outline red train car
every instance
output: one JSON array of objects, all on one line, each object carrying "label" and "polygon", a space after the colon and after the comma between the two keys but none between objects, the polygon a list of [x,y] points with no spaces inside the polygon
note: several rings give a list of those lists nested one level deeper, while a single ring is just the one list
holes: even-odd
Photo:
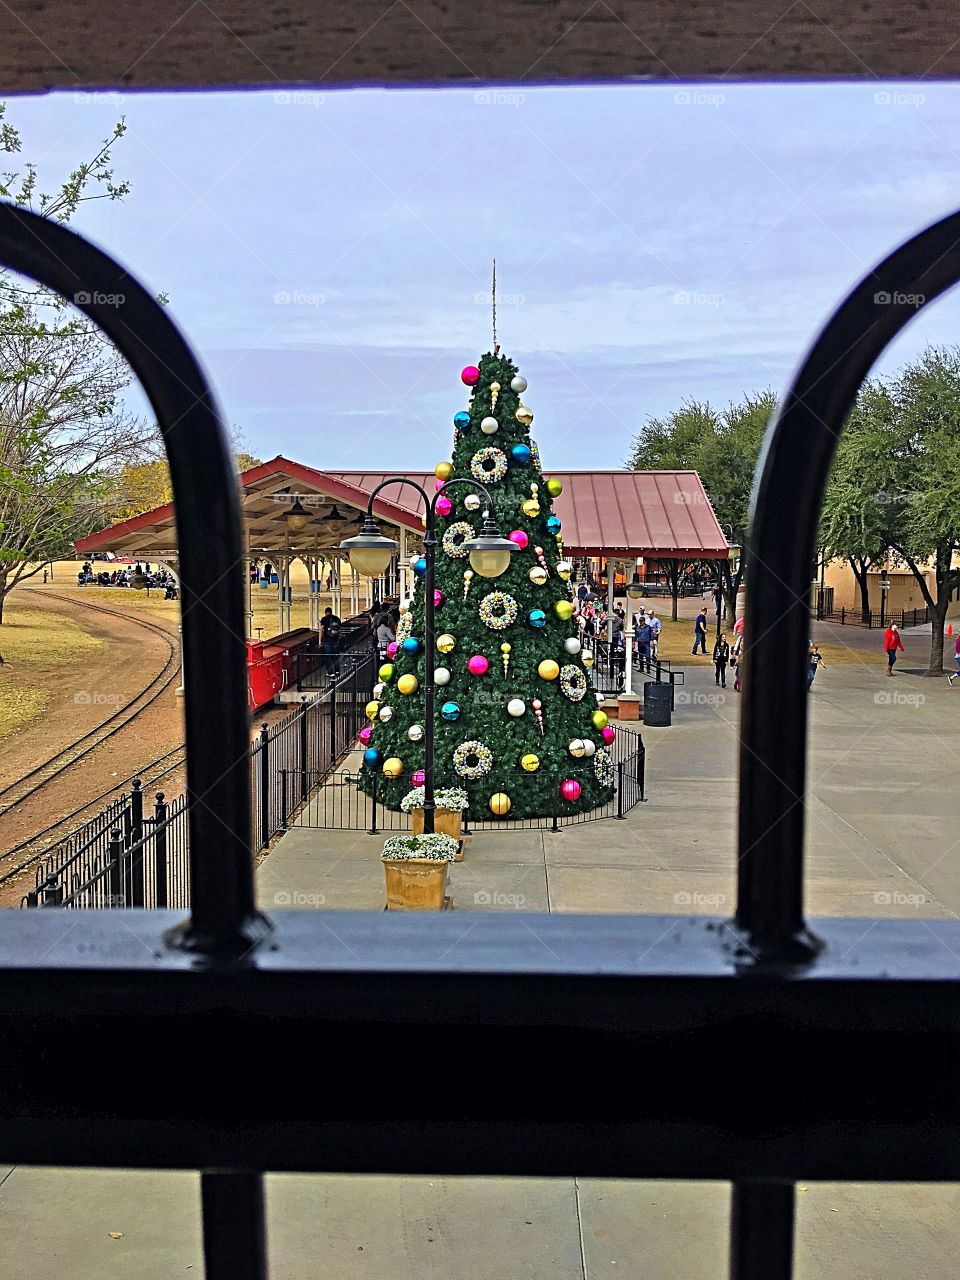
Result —
[{"label": "red train car", "polygon": [[247,640],[248,709],[252,711],[272,701],[278,693],[295,679],[297,653],[310,645],[316,648],[318,641],[317,633],[309,628],[302,627],[265,640]]}]

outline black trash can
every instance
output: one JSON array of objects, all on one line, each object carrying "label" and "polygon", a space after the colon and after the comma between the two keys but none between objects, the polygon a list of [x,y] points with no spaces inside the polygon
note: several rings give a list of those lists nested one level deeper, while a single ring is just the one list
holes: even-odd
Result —
[{"label": "black trash can", "polygon": [[644,685],[644,725],[654,727],[663,727],[670,726],[672,722],[671,699],[671,687],[669,683],[659,683],[652,681],[647,681]]}]

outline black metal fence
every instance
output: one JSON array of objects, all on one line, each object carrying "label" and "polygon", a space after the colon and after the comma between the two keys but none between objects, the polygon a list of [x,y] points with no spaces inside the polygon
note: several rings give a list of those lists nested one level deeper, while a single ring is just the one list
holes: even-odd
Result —
[{"label": "black metal fence", "polygon": [[144,797],[139,779],[134,781],[130,794],[122,796],[66,840],[37,866],[34,887],[22,900],[23,907],[123,908],[136,907],[189,907],[189,860],[185,795],[167,804],[164,793],[158,792],[151,812],[144,812]]},{"label": "black metal fence", "polygon": [[[385,807],[378,795],[376,774],[371,775],[371,792],[359,788],[357,772],[343,771],[331,777],[318,772],[281,768],[278,779],[282,819],[286,828],[334,829],[364,831],[373,836],[383,831],[408,831],[410,816],[402,811]],[[573,760],[556,774],[554,791],[558,804],[553,814],[531,818],[498,818],[492,814],[482,815],[467,810],[464,831],[483,829],[556,829],[606,818],[622,818],[645,797],[645,749],[640,732],[618,726],[615,741],[609,751],[613,769],[614,795],[606,804],[585,812],[569,812],[560,797],[560,784],[566,777],[583,777],[594,768],[592,759]],[[534,775],[519,775],[512,789],[515,795],[542,778],[543,770]]]},{"label": "black metal fence", "polygon": [[900,628],[919,626],[931,621],[931,613],[928,607],[922,609],[904,610],[896,612],[888,612],[884,610],[875,610],[865,611],[859,608],[853,609],[826,610],[816,609],[816,620],[848,625],[861,626],[871,629],[883,629],[894,623]]},{"label": "black metal fence", "polygon": [[[129,792],[68,837],[37,866],[34,888],[21,900],[23,907],[190,907],[190,856],[185,795],[168,804],[162,792],[157,794],[152,813],[145,813],[142,786],[137,779]],[[311,779],[313,786],[328,775],[353,745],[366,719],[364,709],[372,694],[377,654],[371,643],[362,648],[338,655],[340,673],[318,697],[304,701],[270,729],[265,724],[250,753],[250,785],[255,838],[260,849],[266,848],[275,835],[284,830],[292,795],[284,778],[295,777],[301,786]]]}]

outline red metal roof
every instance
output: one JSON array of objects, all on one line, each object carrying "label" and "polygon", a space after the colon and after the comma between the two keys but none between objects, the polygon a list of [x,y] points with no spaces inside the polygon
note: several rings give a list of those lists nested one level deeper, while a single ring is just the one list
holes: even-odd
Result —
[{"label": "red metal roof", "polygon": [[[563,492],[554,502],[554,511],[561,520],[564,550],[571,555],[623,554],[638,557],[727,558],[728,543],[696,471],[633,471],[629,470],[573,471],[551,470],[548,475],[563,482]],[[379,483],[389,476],[389,472],[338,471],[329,473],[369,493]],[[421,500],[409,487],[391,486],[382,492],[399,505],[417,506]],[[435,482],[432,472],[409,473],[432,494]]]},{"label": "red metal roof", "polygon": [[[728,551],[726,539],[696,471],[550,471],[564,486],[563,493],[554,502],[554,510],[562,522],[564,551],[571,555],[611,555],[638,557],[726,558]],[[291,480],[346,506],[363,509],[370,491],[392,473],[368,471],[321,471],[279,456],[240,475],[245,521],[255,520],[262,494],[265,501],[279,480]],[[176,547],[172,504],[167,504],[75,542],[80,555],[106,550],[143,554],[162,546]],[[382,519],[418,532],[421,528],[422,499],[411,487],[390,484],[374,502],[375,513]],[[431,495],[435,490],[435,477],[431,471],[407,473]]]}]

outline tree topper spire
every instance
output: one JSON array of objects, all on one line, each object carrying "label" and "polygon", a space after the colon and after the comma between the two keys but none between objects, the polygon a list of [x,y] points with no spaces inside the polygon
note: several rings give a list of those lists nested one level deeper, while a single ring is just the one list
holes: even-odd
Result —
[{"label": "tree topper spire", "polygon": [[493,261],[492,284],[491,298],[492,300],[492,318],[493,346],[494,354],[498,354],[499,350],[499,346],[497,342],[496,323],[496,261],[494,257]]}]

